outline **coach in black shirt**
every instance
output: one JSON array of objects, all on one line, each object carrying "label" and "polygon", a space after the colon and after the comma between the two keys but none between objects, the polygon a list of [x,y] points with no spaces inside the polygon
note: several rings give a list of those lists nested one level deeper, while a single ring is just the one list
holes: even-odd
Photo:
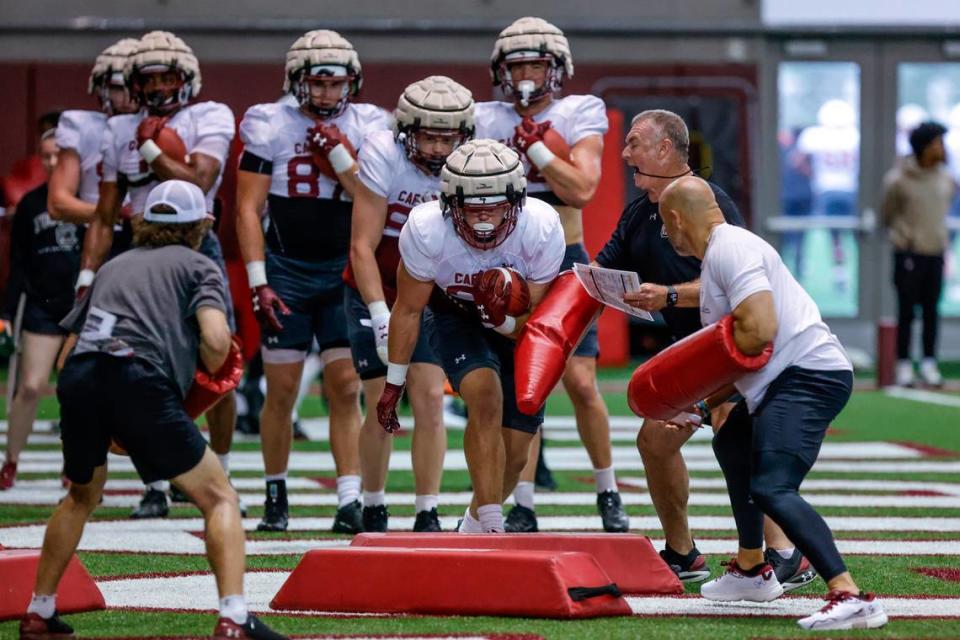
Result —
[{"label": "coach in black shirt", "polygon": [[[640,291],[625,295],[625,301],[648,312],[661,312],[674,340],[678,340],[700,329],[699,300],[700,261],[693,257],[680,256],[673,249],[664,231],[658,208],[660,193],[675,179],[693,172],[688,165],[689,135],[686,124],[677,114],[664,110],[649,110],[634,116],[622,156],[633,171],[634,184],[645,192],[628,205],[610,239],[595,259],[595,264],[605,267],[636,272],[642,283]],[[665,533],[666,547],[660,554],[684,582],[696,582],[704,579],[711,573],[703,557],[694,545],[687,520],[689,479],[680,448],[693,433],[689,430],[670,429],[660,421],[646,420],[637,438],[638,448],[644,463],[649,491]],[[809,582],[815,575],[798,551],[788,552],[793,545],[768,522],[767,555],[785,589]],[[727,223],[744,226],[744,222],[735,204],[719,186],[709,183]],[[732,405],[728,403],[713,413],[714,424],[720,424]]]}]

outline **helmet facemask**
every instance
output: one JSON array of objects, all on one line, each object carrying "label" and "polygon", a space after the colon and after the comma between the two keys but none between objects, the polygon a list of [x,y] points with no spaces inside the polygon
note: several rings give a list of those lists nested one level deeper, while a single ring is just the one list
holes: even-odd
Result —
[{"label": "helmet facemask", "polygon": [[[122,71],[115,71],[101,76],[95,79],[93,92],[96,96],[102,112],[111,117],[118,114],[135,112],[139,106],[138,101],[130,91],[124,81]],[[127,96],[127,103],[124,109],[118,109],[111,95],[113,90],[124,90]]]},{"label": "helmet facemask", "polygon": [[[564,66],[554,55],[544,51],[516,51],[505,55],[499,64],[497,76],[499,80],[499,85],[505,96],[526,107],[533,103],[540,101],[559,92],[562,88],[564,73]],[[531,80],[522,80],[514,84],[510,70],[511,65],[542,61],[547,67],[546,76],[542,84],[538,87]]]},{"label": "helmet facemask", "polygon": [[[455,230],[462,240],[472,247],[483,250],[493,249],[503,243],[516,227],[520,210],[524,199],[524,194],[513,190],[512,185],[508,185],[508,193],[501,195],[477,196],[464,196],[462,188],[458,187],[456,196],[450,198],[444,194],[441,198],[445,211],[445,215],[451,214]],[[502,218],[499,224],[479,220],[471,224],[468,215],[481,216],[485,214],[494,218],[502,212]]]},{"label": "helmet facemask", "polygon": [[[136,69],[132,75],[132,94],[136,95],[141,106],[146,107],[150,115],[169,116],[188,104],[193,92],[193,87],[185,71],[175,66],[157,65],[153,65]],[[177,76],[177,82],[173,88],[156,89],[148,92],[146,88],[148,81],[147,76],[174,72]]]},{"label": "helmet facemask", "polygon": [[[473,131],[461,126],[459,130],[451,129],[429,129],[420,127],[419,118],[413,125],[399,128],[397,138],[404,146],[407,156],[413,164],[429,175],[439,176],[449,154],[472,137]],[[444,155],[429,154],[421,148],[417,133],[448,139],[450,143],[449,151]]]},{"label": "helmet facemask", "polygon": [[[349,69],[341,65],[311,65],[303,68],[296,76],[292,83],[292,92],[303,109],[318,118],[323,119],[335,118],[344,112],[350,100],[352,89],[357,83],[357,76],[351,73]],[[341,94],[337,102],[329,107],[315,106],[310,87],[311,83],[329,83],[343,81],[343,86]]]}]

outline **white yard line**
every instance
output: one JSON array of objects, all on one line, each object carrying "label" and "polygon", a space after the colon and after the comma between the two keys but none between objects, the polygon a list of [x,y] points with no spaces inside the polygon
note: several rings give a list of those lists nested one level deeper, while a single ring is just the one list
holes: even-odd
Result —
[{"label": "white yard line", "polygon": [[889,387],[884,389],[884,394],[890,397],[924,403],[933,404],[950,407],[960,407],[960,396],[919,389],[914,389],[899,387]]},{"label": "white yard line", "polygon": [[[884,492],[926,491],[942,493],[948,495],[960,496],[960,483],[907,481],[899,480],[813,479],[808,478],[803,482],[802,489],[805,495],[812,491],[822,492],[831,491]],[[690,488],[696,490],[726,490],[726,483],[723,477],[711,478],[705,478],[695,477],[690,479]],[[620,476],[616,480],[621,487],[627,486],[647,490],[647,482],[645,478]]]},{"label": "white yard line", "polygon": [[[824,602],[808,597],[791,597],[787,596],[768,603],[726,602],[713,602],[697,597],[672,598],[668,597],[627,597],[626,599],[636,615],[660,615],[753,616],[802,617],[808,615],[821,607]],[[886,613],[892,617],[920,618],[929,617],[942,617],[955,618],[960,617],[960,598],[931,598],[883,597],[881,601]]]}]

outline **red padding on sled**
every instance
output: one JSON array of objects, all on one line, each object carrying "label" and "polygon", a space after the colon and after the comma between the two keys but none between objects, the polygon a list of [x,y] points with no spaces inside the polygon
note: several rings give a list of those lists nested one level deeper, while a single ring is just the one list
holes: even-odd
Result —
[{"label": "red padding on sled", "polygon": [[[25,614],[32,596],[40,555],[40,550],[23,550],[1,549],[0,554],[0,621],[18,619]],[[106,604],[102,594],[75,554],[70,561],[57,589],[57,609],[59,613],[72,613],[106,609]]]},{"label": "red padding on sled", "polygon": [[518,409],[529,416],[537,413],[545,402],[547,397],[562,376],[567,360],[603,307],[602,303],[591,298],[572,271],[566,271],[559,276],[534,310],[522,330],[515,347],[514,366],[515,387]]},{"label": "red padding on sled", "polygon": [[676,575],[661,558],[646,536],[630,534],[615,535],[605,534],[558,534],[550,533],[482,535],[451,533],[430,534],[414,533],[362,533],[353,538],[351,546],[374,547],[502,549],[589,553],[624,594],[682,594],[683,587]]},{"label": "red padding on sled", "polygon": [[311,550],[301,560],[271,602],[271,608],[282,610],[444,615],[480,615],[567,618],[631,615],[631,609],[621,596],[608,593],[593,594],[588,590],[609,587],[613,582],[590,554],[542,551],[380,548],[375,547]]},{"label": "red padding on sled", "polygon": [[739,351],[733,339],[733,317],[728,315],[662,351],[636,369],[628,386],[628,404],[633,412],[642,417],[660,420],[668,420],[687,410],[694,404],[747,374],[765,366],[772,354],[772,345],[756,356],[749,356]]}]

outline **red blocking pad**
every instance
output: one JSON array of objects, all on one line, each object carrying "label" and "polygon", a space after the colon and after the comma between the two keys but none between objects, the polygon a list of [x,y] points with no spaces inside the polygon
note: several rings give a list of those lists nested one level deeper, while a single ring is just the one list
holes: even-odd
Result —
[{"label": "red blocking pad", "polygon": [[365,613],[395,613],[441,615],[482,615],[563,618],[582,618],[631,615],[631,610],[607,574],[588,553],[578,552],[532,551],[521,550],[352,547],[341,549],[323,549],[307,552],[270,603],[273,609]]},{"label": "red blocking pad", "polygon": [[623,593],[648,595],[659,594],[682,594],[684,589],[676,575],[661,558],[647,536],[628,534],[565,534],[543,533],[503,534],[499,535],[446,533],[434,534],[406,533],[362,533],[353,538],[351,546],[378,547],[457,548],[535,550],[561,552],[585,552],[591,554],[600,566]]},{"label": "red blocking pad", "polygon": [[[40,550],[23,550],[1,549],[0,554],[0,621],[5,620],[18,619],[24,615],[31,599],[40,555]],[[71,558],[57,591],[57,611],[63,614],[105,609],[106,605],[102,594],[76,555]]]}]

